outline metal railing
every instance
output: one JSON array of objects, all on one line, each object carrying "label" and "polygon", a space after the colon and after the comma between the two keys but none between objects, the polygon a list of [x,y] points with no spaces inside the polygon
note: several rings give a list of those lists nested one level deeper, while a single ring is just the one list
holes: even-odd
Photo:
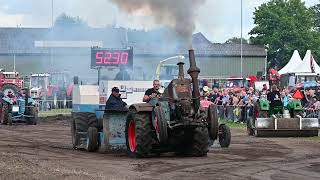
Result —
[{"label": "metal railing", "polygon": [[310,108],[304,108],[304,117],[309,118],[318,118],[319,120],[320,116],[320,109]]},{"label": "metal railing", "polygon": [[[245,106],[233,105],[217,105],[218,113],[218,117],[221,119],[226,119],[235,122],[242,122],[244,123],[253,118],[254,114],[254,107],[249,105]],[[303,111],[303,117],[306,118],[316,118],[320,119],[320,109],[310,108],[304,108]]]},{"label": "metal railing", "polygon": [[219,119],[224,119],[235,122],[241,122],[245,123],[251,118],[253,118],[253,106],[247,105],[216,105],[217,107],[217,114]]}]

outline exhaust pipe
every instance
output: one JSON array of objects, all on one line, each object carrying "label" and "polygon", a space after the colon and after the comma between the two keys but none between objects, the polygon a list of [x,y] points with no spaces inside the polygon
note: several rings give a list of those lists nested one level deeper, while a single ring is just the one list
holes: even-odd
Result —
[{"label": "exhaust pipe", "polygon": [[176,64],[179,66],[179,70],[178,79],[183,80],[184,78],[184,66],[183,68],[184,64],[183,62],[180,62]]},{"label": "exhaust pipe", "polygon": [[188,69],[188,73],[191,77],[193,86],[193,93],[192,91],[193,100],[195,107],[196,112],[197,112],[200,106],[200,94],[199,87],[198,76],[200,72],[200,70],[196,65],[194,50],[192,48],[190,51],[189,49],[189,54],[190,68]]}]

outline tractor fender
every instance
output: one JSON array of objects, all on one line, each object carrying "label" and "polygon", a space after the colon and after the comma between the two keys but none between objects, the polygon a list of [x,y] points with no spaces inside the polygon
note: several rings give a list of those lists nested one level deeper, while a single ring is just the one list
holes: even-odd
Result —
[{"label": "tractor fender", "polygon": [[8,97],[3,97],[2,99],[3,101],[8,103],[11,104],[13,103],[12,99]]},{"label": "tractor fender", "polygon": [[153,106],[151,104],[147,103],[139,103],[135,104],[132,104],[129,108],[130,111],[139,112],[152,112],[153,108]]}]

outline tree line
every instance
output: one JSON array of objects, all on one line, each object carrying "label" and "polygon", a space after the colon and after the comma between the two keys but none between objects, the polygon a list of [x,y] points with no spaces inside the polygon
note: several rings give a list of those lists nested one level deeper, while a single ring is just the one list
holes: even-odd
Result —
[{"label": "tree line", "polygon": [[268,63],[269,67],[275,67],[279,69],[286,65],[295,49],[297,49],[301,54],[302,57],[309,48],[317,61],[320,62],[320,3],[308,8],[303,0],[271,0],[268,2],[264,3],[255,9],[254,16],[254,22],[255,26],[249,33],[251,36],[249,42],[256,45],[265,45],[268,51]]}]

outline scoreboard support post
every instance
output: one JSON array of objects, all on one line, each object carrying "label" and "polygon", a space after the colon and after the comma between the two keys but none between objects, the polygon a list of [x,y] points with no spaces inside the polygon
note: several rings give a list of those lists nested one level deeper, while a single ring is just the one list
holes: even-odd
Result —
[{"label": "scoreboard support post", "polygon": [[101,67],[99,67],[97,68],[98,72],[98,87],[100,85],[101,73]]}]

